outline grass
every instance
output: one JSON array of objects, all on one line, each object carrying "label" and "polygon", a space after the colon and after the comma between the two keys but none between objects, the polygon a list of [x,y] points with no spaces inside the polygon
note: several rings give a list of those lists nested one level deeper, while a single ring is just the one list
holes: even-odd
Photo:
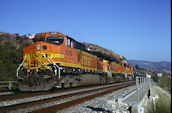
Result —
[{"label": "grass", "polygon": [[[171,97],[169,98],[168,99],[167,95],[163,94],[158,94],[159,98],[156,102],[155,109],[156,107],[156,111],[153,110],[153,104],[149,106],[151,107],[148,109],[148,113],[171,113]],[[158,83],[156,84],[159,85],[159,86],[170,94],[171,90],[171,78],[163,73],[164,76],[163,76],[160,78],[156,76],[153,77],[153,80]]]},{"label": "grass", "polygon": [[156,102],[156,106],[155,104],[156,111],[155,112],[153,108],[153,104],[149,106],[151,107],[148,109],[148,113],[171,113],[171,105],[170,101],[166,102],[168,101],[164,101],[164,97],[163,96],[159,96],[159,98]]},{"label": "grass", "polygon": [[160,78],[160,81],[159,86],[163,88],[165,90],[171,92],[171,78],[167,76],[163,76],[165,77]]},{"label": "grass", "polygon": [[163,75],[165,75],[160,78],[156,76],[153,77],[153,79],[156,83],[157,82],[158,85],[162,88],[170,93],[171,91],[171,78],[164,73]]}]

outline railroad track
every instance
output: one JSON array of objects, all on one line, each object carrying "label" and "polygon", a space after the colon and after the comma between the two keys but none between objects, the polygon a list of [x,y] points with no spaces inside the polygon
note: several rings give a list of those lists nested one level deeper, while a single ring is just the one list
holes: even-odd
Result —
[{"label": "railroad track", "polygon": [[[63,89],[65,88],[56,89],[51,91],[44,92],[46,91],[42,92],[26,92],[14,91],[10,91],[12,92],[9,96],[9,94],[1,96],[0,94],[0,102],[5,101],[16,99],[20,99],[22,97],[23,98],[37,96],[51,94],[64,92],[69,91],[82,89],[86,88],[95,87],[99,85],[90,85],[88,86],[83,86],[68,88]],[[104,85],[100,85],[98,86],[102,86]]]},{"label": "railroad track", "polygon": [[5,92],[9,92],[9,90],[0,90],[0,93]]},{"label": "railroad track", "polygon": [[0,97],[2,97],[6,95],[11,95],[15,93],[10,90],[0,90]]},{"label": "railroad track", "polygon": [[70,107],[89,100],[94,98],[100,96],[107,94],[122,88],[130,86],[135,84],[135,82],[126,82],[124,83],[112,84],[108,85],[92,87],[82,89],[70,90],[67,91],[50,94],[44,94],[37,96],[14,99],[12,100],[0,101],[0,112],[17,112],[15,113],[24,112],[31,112],[35,113],[44,112],[55,112],[59,110],[61,110],[65,108]]}]

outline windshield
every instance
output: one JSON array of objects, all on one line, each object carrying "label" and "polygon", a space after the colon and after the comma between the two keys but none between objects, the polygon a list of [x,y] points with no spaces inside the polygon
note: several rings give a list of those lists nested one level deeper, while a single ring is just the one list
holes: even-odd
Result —
[{"label": "windshield", "polygon": [[46,42],[54,44],[58,44],[59,45],[63,43],[63,37],[47,37],[47,38]]},{"label": "windshield", "polygon": [[38,41],[44,41],[46,39],[43,37],[41,38],[36,38],[31,40],[34,42],[34,43]]}]

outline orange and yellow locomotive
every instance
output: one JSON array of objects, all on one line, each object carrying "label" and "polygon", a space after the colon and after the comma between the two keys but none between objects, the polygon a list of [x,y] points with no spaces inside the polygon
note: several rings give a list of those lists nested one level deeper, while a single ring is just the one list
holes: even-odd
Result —
[{"label": "orange and yellow locomotive", "polygon": [[17,69],[17,76],[19,79],[18,85],[20,90],[25,91],[42,91],[49,90],[53,87],[73,87],[81,85],[90,84],[95,84],[112,83],[116,81],[120,81],[119,77],[126,78],[130,75],[133,76],[133,69],[131,65],[128,65],[122,62],[114,62],[104,58],[99,57],[95,54],[87,50],[83,44],[79,42],[68,36],[62,34],[58,32],[48,32],[44,33],[40,33],[35,35],[32,39],[34,43],[23,49],[23,61]]}]

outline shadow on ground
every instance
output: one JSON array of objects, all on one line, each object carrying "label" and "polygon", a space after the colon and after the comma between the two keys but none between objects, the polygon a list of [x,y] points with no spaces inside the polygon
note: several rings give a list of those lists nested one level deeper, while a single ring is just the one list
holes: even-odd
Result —
[{"label": "shadow on ground", "polygon": [[106,113],[112,113],[112,111],[101,108],[96,108],[89,106],[85,107],[88,108],[92,110],[93,111],[101,112]]}]

